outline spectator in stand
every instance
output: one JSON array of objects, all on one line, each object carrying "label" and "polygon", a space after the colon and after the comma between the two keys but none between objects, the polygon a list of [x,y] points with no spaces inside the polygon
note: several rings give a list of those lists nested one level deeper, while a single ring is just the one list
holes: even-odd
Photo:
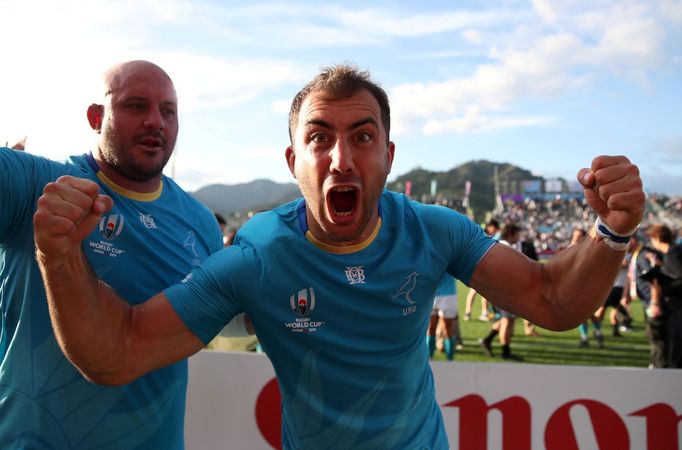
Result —
[{"label": "spectator in stand", "polygon": [[[502,350],[502,358],[505,359],[521,361],[522,357],[511,352],[511,345],[516,315],[508,311],[495,307],[497,320],[492,324],[490,333],[484,338],[479,341],[479,344],[486,355],[490,357],[494,356],[492,349],[492,342],[496,336],[499,336],[499,340]],[[506,224],[501,231],[499,242],[516,249],[516,245],[520,238],[520,228],[515,224]]]},{"label": "spectator in stand", "polygon": [[[484,228],[486,234],[494,239],[499,240],[500,232],[500,225],[498,220],[494,219],[490,219],[486,224]],[[480,295],[481,303],[481,312],[478,319],[486,322],[491,320],[493,313],[489,304],[489,303],[484,296]],[[475,298],[478,293],[474,289],[470,289],[467,295],[465,306],[465,315],[464,320],[467,321],[471,320],[472,309]]]},{"label": "spectator in stand", "polygon": [[27,137],[26,136],[21,139],[21,140],[17,142],[13,145],[10,148],[14,150],[21,151],[25,151]]},{"label": "spectator in stand", "polygon": [[227,222],[223,215],[217,212],[214,212],[215,217],[219,225],[223,239],[223,246],[225,246],[229,245],[227,242]]},{"label": "spectator in stand", "polygon": [[226,233],[225,240],[225,246],[228,246],[233,244],[237,232],[237,228],[231,227],[233,228],[228,229]]},{"label": "spectator in stand", "polygon": [[649,315],[654,318],[659,318],[663,321],[665,340],[666,368],[682,368],[682,245],[674,244],[675,237],[671,229],[665,225],[657,224],[650,227],[647,233],[651,241],[652,246],[663,255],[663,261],[653,258],[651,262],[657,268],[659,273],[652,279],[650,309]]},{"label": "spectator in stand", "polygon": [[[538,256],[537,251],[532,241],[522,234],[517,244],[520,251],[529,258],[536,261],[538,260]],[[536,337],[540,335],[535,328],[535,325],[528,321],[527,319],[523,319],[524,331],[524,335],[531,337]]]},{"label": "spectator in stand", "polygon": [[456,279],[447,273],[442,277],[440,282],[437,287],[434,299],[433,309],[431,313],[427,334],[427,343],[430,358],[432,358],[436,347],[436,332],[439,327],[442,332],[443,338],[443,348],[446,355],[446,360],[451,361],[454,359],[457,341],[455,330],[458,315],[457,304],[457,300]]},{"label": "spectator in stand", "polygon": [[645,235],[640,232],[634,237],[637,243],[631,259],[628,272],[628,276],[630,284],[630,293],[632,298],[638,298],[642,303],[646,325],[646,335],[648,339],[650,348],[650,357],[649,368],[663,368],[666,364],[666,355],[665,330],[661,316],[653,317],[650,314],[651,288],[651,283],[639,276],[649,271],[653,267],[652,262],[657,260],[662,261],[662,255],[656,250],[645,244]]},{"label": "spectator in stand", "polygon": [[[604,305],[597,309],[593,317],[593,323],[602,323],[606,314],[606,310],[610,307],[609,320],[612,330],[611,337],[621,337],[620,329],[621,323],[618,318],[618,313],[622,314],[622,324],[628,324],[632,322],[630,315],[623,305],[630,303],[629,292],[629,286],[627,289],[627,276],[629,264],[632,254],[629,248],[622,262],[621,268],[614,282],[613,288],[605,300]],[[632,247],[633,242],[631,239],[630,244]]]}]

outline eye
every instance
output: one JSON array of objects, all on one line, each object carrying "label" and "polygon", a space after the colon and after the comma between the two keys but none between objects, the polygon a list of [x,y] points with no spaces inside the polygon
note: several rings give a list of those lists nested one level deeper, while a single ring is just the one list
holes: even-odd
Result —
[{"label": "eye", "polygon": [[368,142],[372,140],[372,134],[368,132],[360,132],[356,135],[355,140],[359,142]]},{"label": "eye", "polygon": [[329,140],[327,136],[323,133],[317,132],[318,133],[313,133],[310,137],[310,141],[315,143],[319,143],[328,142]]},{"label": "eye", "polygon": [[175,109],[169,108],[162,108],[161,112],[164,117],[169,118],[175,117],[177,113]]}]

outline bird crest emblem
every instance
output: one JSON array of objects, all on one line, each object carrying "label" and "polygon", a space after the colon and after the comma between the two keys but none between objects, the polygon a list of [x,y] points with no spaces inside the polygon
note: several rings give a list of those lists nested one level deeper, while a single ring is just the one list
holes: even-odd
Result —
[{"label": "bird crest emblem", "polygon": [[393,295],[392,300],[396,300],[402,297],[404,297],[410,305],[416,303],[412,300],[411,295],[416,286],[416,282],[418,274],[419,273],[413,272],[406,277],[406,281],[404,283],[397,292]]}]

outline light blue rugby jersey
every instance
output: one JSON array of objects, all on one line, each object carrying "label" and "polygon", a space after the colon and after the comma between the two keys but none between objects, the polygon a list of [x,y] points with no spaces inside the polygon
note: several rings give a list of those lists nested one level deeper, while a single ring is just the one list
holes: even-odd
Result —
[{"label": "light blue rugby jersey", "polygon": [[90,156],[76,156],[63,163],[0,147],[0,448],[65,449],[181,449],[184,445],[183,427],[187,376],[186,360],[150,374],[126,386],[120,387],[99,386],[86,381],[64,357],[55,340],[50,323],[42,280],[34,258],[32,215],[45,184],[65,174],[88,178],[99,182],[101,191],[113,197],[115,206],[83,244],[88,259],[98,276],[115,289],[122,297],[135,302],[143,301],[170,284],[180,280],[210,254],[222,248],[221,234],[213,214],[181,190],[171,179],[164,177],[162,188],[156,193],[140,195],[125,191],[102,176]]},{"label": "light blue rugby jersey", "polygon": [[453,276],[446,272],[441,279],[436,289],[435,296],[451,296],[457,294],[456,287],[456,280]]},{"label": "light blue rugby jersey", "polygon": [[187,281],[164,291],[185,324],[206,343],[237,313],[244,310],[253,320],[259,340],[274,366],[283,398],[283,447],[307,449],[335,448],[374,449],[380,448],[439,449],[448,447],[439,406],[435,401],[433,380],[423,339],[436,287],[446,269],[467,283],[475,267],[494,242],[466,217],[446,208],[418,204],[399,194],[384,191],[380,200],[381,223],[366,243],[351,247],[319,247],[306,238],[304,202],[300,199],[250,219],[238,233],[236,243],[208,259]]}]

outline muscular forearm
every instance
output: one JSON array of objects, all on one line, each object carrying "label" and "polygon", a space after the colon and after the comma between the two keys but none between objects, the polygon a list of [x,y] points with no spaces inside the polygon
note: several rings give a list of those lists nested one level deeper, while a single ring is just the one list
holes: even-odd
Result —
[{"label": "muscular forearm", "polygon": [[127,348],[125,336],[130,325],[131,307],[123,301],[104,283],[96,279],[82,252],[78,251],[64,260],[51,261],[38,251],[36,255],[46,287],[49,311],[56,338],[65,355],[90,381],[107,384],[120,384],[124,382],[112,377],[124,362]]},{"label": "muscular forearm", "polygon": [[504,245],[496,245],[479,265],[471,278],[471,286],[497,306],[503,309],[514,313],[544,328],[559,331],[574,328],[588,318],[604,301],[609,293],[625,252],[612,250],[597,238],[593,236],[587,238],[579,245],[568,248],[557,255],[549,263],[543,264],[533,261],[516,251]]},{"label": "muscular forearm", "polygon": [[616,251],[607,246],[602,240],[592,229],[583,242],[562,252],[546,264],[542,269],[542,276],[543,294],[547,303],[547,318],[551,328],[569,329],[579,325],[604,302],[612,288],[615,279],[621,267],[626,251]]},{"label": "muscular forearm", "polygon": [[134,307],[118,297],[112,289],[96,279],[85,257],[81,246],[84,238],[96,228],[102,214],[114,206],[110,197],[99,194],[99,186],[90,180],[64,176],[46,185],[33,218],[37,260],[45,283],[50,315],[57,341],[69,360],[91,381],[112,385],[125,384],[146,373],[185,358],[202,348],[203,344],[182,322],[162,292]]}]

